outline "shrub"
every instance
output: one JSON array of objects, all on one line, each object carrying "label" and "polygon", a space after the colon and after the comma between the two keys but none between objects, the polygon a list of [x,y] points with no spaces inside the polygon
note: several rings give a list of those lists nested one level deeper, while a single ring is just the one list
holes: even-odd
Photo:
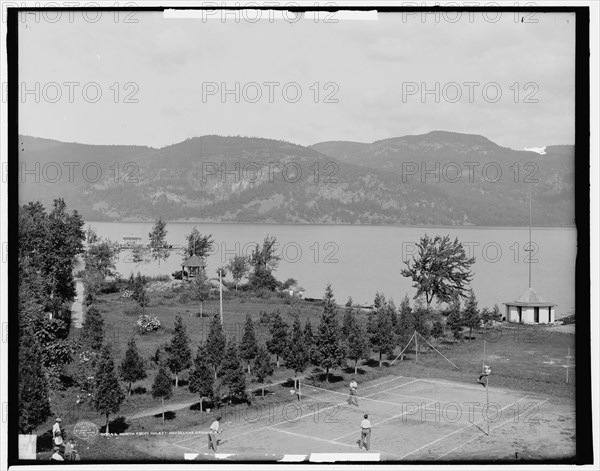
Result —
[{"label": "shrub", "polygon": [[171,276],[175,279],[177,280],[181,280],[183,279],[182,270],[178,270],[178,271],[173,272]]},{"label": "shrub", "polygon": [[116,280],[109,280],[111,281],[106,281],[102,282],[99,288],[99,292],[103,294],[110,294],[120,292],[120,283]]},{"label": "shrub", "polygon": [[260,299],[269,299],[273,296],[273,292],[268,289],[264,288],[260,288],[255,291],[255,296]]},{"label": "shrub", "polygon": [[153,332],[159,329],[161,325],[159,320],[155,317],[147,315],[141,315],[137,322],[138,330],[143,334],[149,332]]},{"label": "shrub", "polygon": [[259,322],[261,324],[267,324],[271,322],[271,314],[265,311],[260,311],[260,315]]},{"label": "shrub", "polygon": [[192,297],[191,296],[190,292],[187,290],[183,290],[179,295],[179,301],[182,303],[186,303],[190,302]]},{"label": "shrub", "polygon": [[145,279],[147,283],[152,282],[161,282],[170,281],[171,279],[172,278],[168,275],[163,275],[165,274],[161,275],[146,276]]}]

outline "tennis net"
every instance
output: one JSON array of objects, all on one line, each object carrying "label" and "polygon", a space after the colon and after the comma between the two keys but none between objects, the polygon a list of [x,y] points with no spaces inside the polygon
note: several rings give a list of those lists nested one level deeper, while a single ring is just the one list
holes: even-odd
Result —
[{"label": "tennis net", "polygon": [[481,415],[481,406],[476,407],[473,402],[462,403],[431,399],[399,394],[385,390],[378,390],[370,389],[366,395],[359,395],[351,396],[347,393],[330,390],[308,384],[302,382],[300,391],[302,400],[318,402],[320,407],[334,407],[349,411],[353,411],[378,417],[387,421],[395,418],[404,422],[443,422],[468,424]]},{"label": "tennis net", "polygon": [[[414,403],[410,403],[402,402],[400,397],[395,400],[384,400],[356,394],[351,396],[347,393],[339,391],[334,391],[304,383],[301,383],[300,389],[301,395],[301,399],[326,404],[329,406],[335,406],[353,409],[366,413],[376,414],[385,417],[400,415],[407,406],[413,406]],[[380,394],[377,392],[373,392],[372,395]]]}]

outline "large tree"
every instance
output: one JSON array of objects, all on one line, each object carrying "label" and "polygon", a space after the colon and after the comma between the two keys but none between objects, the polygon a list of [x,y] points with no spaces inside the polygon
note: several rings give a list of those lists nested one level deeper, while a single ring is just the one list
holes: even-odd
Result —
[{"label": "large tree", "polygon": [[257,343],[255,331],[253,323],[250,315],[246,315],[246,321],[244,331],[241,341],[240,346],[240,357],[247,362],[247,367],[249,375],[251,372],[250,365],[252,360],[256,357],[257,351]]},{"label": "large tree", "polygon": [[253,268],[253,271],[250,277],[250,284],[255,288],[266,288],[270,290],[275,290],[278,284],[272,273],[276,270],[281,258],[276,253],[277,239],[273,236],[266,236],[261,246],[257,244],[251,256],[250,262]]},{"label": "large tree", "polygon": [[460,298],[457,296],[455,296],[450,305],[448,309],[448,314],[446,324],[453,334],[454,341],[455,341],[461,338],[462,334],[463,323]]},{"label": "large tree", "polygon": [[345,317],[345,321],[347,332],[345,337],[347,354],[350,359],[354,361],[354,369],[356,375],[357,373],[357,366],[359,360],[367,358],[369,353],[369,343],[366,331],[362,326],[353,311],[347,313],[348,317]]},{"label": "large tree", "polygon": [[173,391],[173,385],[171,379],[167,373],[165,365],[162,362],[160,365],[152,387],[152,398],[161,398],[162,410],[162,420],[164,424],[165,419],[165,415],[164,400],[172,397]]},{"label": "large tree", "polygon": [[100,413],[106,416],[106,434],[109,435],[109,416],[118,412],[122,403],[125,398],[125,395],[121,388],[115,369],[113,357],[109,347],[105,346],[102,351],[95,379],[95,391],[93,403],[94,408]]},{"label": "large tree", "polygon": [[472,333],[473,329],[479,327],[481,320],[481,316],[478,307],[478,303],[473,289],[470,289],[469,296],[466,301],[465,306],[463,313],[463,323],[465,327],[469,328],[469,341],[473,340],[472,339]]},{"label": "large tree", "polygon": [[309,353],[305,343],[300,321],[298,314],[295,314],[290,337],[286,350],[284,352],[284,359],[287,367],[294,371],[295,386],[297,389],[297,374],[304,371],[308,365],[309,361]]},{"label": "large tree", "polygon": [[207,359],[206,350],[204,346],[200,343],[194,362],[194,368],[189,378],[189,389],[191,393],[198,394],[200,399],[200,411],[202,414],[203,408],[203,398],[212,398],[214,393],[213,387],[214,385],[214,376]]},{"label": "large tree", "polygon": [[128,395],[131,394],[132,383],[146,378],[147,377],[144,360],[140,354],[135,341],[135,337],[132,337],[128,342],[128,347],[125,353],[125,357],[121,363],[120,372],[121,377],[128,385]]},{"label": "large tree", "polygon": [[341,366],[345,358],[345,349],[341,337],[341,331],[336,317],[337,309],[332,289],[329,283],[326,289],[321,319],[316,337],[315,354],[318,365],[326,370],[326,381],[329,382],[329,375],[330,369]]},{"label": "large tree", "polygon": [[184,371],[190,367],[192,363],[192,355],[189,343],[189,338],[187,334],[186,327],[183,323],[181,316],[176,316],[173,334],[170,342],[166,349],[167,353],[167,364],[169,368],[175,375],[175,387],[178,388],[178,377],[180,372]]},{"label": "large tree", "polygon": [[108,277],[114,277],[118,275],[115,263],[117,259],[119,250],[117,244],[106,240],[103,241],[96,237],[92,237],[93,243],[88,243],[84,253],[85,271],[85,279],[86,289],[91,290],[96,293],[101,283]]},{"label": "large tree", "polygon": [[354,315],[355,311],[353,305],[352,299],[353,298],[349,297],[345,305],[344,314],[342,322],[342,334],[344,339],[348,339],[347,338],[349,334],[351,324],[354,319]]},{"label": "large tree", "polygon": [[42,368],[41,348],[38,341],[27,323],[20,321],[19,335],[18,402],[19,432],[23,434],[28,434],[44,423],[51,414],[50,404],[48,394],[48,387]]},{"label": "large tree", "polygon": [[397,316],[398,318],[396,325],[397,341],[402,351],[407,346],[413,335],[415,330],[412,311],[409,300],[408,295],[406,295],[400,305]]},{"label": "large tree", "polygon": [[151,257],[155,260],[158,260],[159,264],[161,260],[166,260],[170,254],[166,241],[166,223],[160,216],[154,223],[152,230],[149,234],[149,241],[150,239],[149,248]]},{"label": "large tree", "polygon": [[105,333],[104,330],[104,321],[100,311],[93,305],[87,308],[85,312],[85,318],[82,324],[81,338],[83,343],[88,346],[92,350],[99,350],[103,345]]},{"label": "large tree", "polygon": [[[413,327],[416,332],[426,339],[430,337],[431,333],[430,325],[432,324],[432,312],[428,310],[423,301],[422,296],[416,300],[412,313],[412,317]],[[421,350],[421,343],[419,343],[419,350]]]},{"label": "large tree", "polygon": [[288,341],[288,326],[283,320],[279,311],[278,310],[273,313],[272,317],[273,323],[270,329],[270,338],[266,344],[269,352],[276,356],[276,362],[278,369],[280,365],[279,361],[281,356],[285,353]]},{"label": "large tree", "polygon": [[206,343],[206,352],[207,360],[213,371],[214,377],[216,380],[218,370],[223,360],[226,346],[226,340],[220,320],[219,315],[214,315],[210,325]]},{"label": "large tree", "polygon": [[200,316],[203,317],[203,303],[209,298],[210,294],[210,285],[204,269],[201,267],[197,276],[195,276],[192,284],[192,288],[194,292],[195,297],[200,303]]},{"label": "large tree", "polygon": [[145,307],[149,305],[150,300],[146,288],[146,279],[139,271],[134,281],[133,290],[131,297],[137,302],[140,307],[142,307],[143,312],[145,312]]},{"label": "large tree", "polygon": [[312,325],[309,319],[307,319],[305,325],[303,333],[304,337],[304,341],[307,349],[309,365],[310,364],[316,365],[317,361],[315,351],[315,337],[312,329]]},{"label": "large tree", "polygon": [[439,339],[443,337],[445,333],[445,328],[444,324],[440,318],[437,318],[434,322],[432,328],[431,334],[434,339],[439,343]]},{"label": "large tree", "polygon": [[375,308],[374,312],[370,314],[367,327],[367,331],[369,338],[370,346],[373,351],[379,354],[379,367],[382,368],[382,358],[383,354],[388,354],[392,352],[395,345],[395,335],[392,317],[396,315],[395,308],[386,301],[382,294],[378,300],[376,296]]},{"label": "large tree", "polygon": [[85,240],[84,223],[77,211],[68,214],[64,199],[55,199],[52,211],[48,214],[41,203],[37,202],[24,205],[19,211],[18,238],[19,242],[18,249],[20,270],[26,269],[35,271],[43,282],[44,302],[46,308],[52,312],[55,317],[60,315],[64,309],[64,305],[72,302],[75,296],[75,285],[73,277],[73,269],[76,255],[83,252],[83,241]]},{"label": "large tree", "polygon": [[[254,360],[254,374],[258,382],[263,383],[267,378],[273,374],[274,370],[273,366],[271,362],[271,358],[269,353],[264,345],[259,345],[256,356]],[[261,389],[263,400],[264,398],[264,385]]]},{"label": "large tree", "polygon": [[448,235],[443,237],[436,236],[432,239],[426,234],[417,245],[418,254],[410,260],[405,261],[406,268],[401,270],[401,274],[412,279],[413,287],[417,289],[415,299],[424,294],[428,310],[434,297],[443,302],[450,302],[454,295],[465,296],[466,285],[471,281],[473,273],[469,270],[475,262],[475,257],[468,258],[461,243],[456,239],[452,242]]},{"label": "large tree", "polygon": [[235,338],[231,337],[228,342],[225,354],[220,370],[220,375],[222,379],[222,385],[228,388],[228,393],[230,398],[235,397],[242,399],[246,399],[246,389],[245,374],[239,358]]},{"label": "large tree", "polygon": [[235,285],[237,291],[241,279],[245,277],[248,273],[250,268],[250,258],[245,255],[237,254],[229,260],[227,267],[233,278]]},{"label": "large tree", "polygon": [[184,251],[184,256],[188,257],[195,255],[201,258],[207,257],[211,252],[214,245],[214,240],[212,239],[212,235],[202,235],[195,226],[190,233],[185,236],[187,242]]}]

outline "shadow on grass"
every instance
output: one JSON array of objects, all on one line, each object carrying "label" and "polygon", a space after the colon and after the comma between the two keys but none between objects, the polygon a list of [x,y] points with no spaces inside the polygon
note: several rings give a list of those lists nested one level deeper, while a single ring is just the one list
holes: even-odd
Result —
[{"label": "shadow on grass", "polygon": [[[164,415],[165,421],[170,420],[174,420],[176,417],[176,413],[173,411],[165,411]],[[162,411],[161,413],[156,414],[152,417],[158,418],[162,418]]]},{"label": "shadow on grass", "polygon": [[316,378],[319,382],[330,383],[336,383],[340,382],[344,380],[344,376],[340,375],[337,375],[331,372],[330,371],[329,377],[327,382],[327,377],[326,373],[322,373],[315,376]]},{"label": "shadow on grass", "polygon": [[[262,397],[262,390],[260,389],[258,389],[251,392],[252,396],[261,397]],[[268,395],[272,395],[276,393],[275,392],[267,388],[264,388],[264,396],[267,397]]]},{"label": "shadow on grass", "polygon": [[293,388],[295,384],[293,378],[288,378],[285,382],[281,383],[281,387],[286,388]]},{"label": "shadow on grass", "polygon": [[[355,373],[355,371],[354,366],[347,366],[343,368],[343,371],[344,373],[354,375]],[[363,368],[358,367],[356,371],[357,376],[358,375],[362,375],[366,373],[366,370],[362,369]]]},{"label": "shadow on grass", "polygon": [[[128,429],[130,425],[126,421],[125,417],[121,416],[109,422],[109,433],[122,433]],[[106,424],[99,429],[100,433],[106,433]]]},{"label": "shadow on grass", "polygon": [[[209,409],[213,410],[215,407],[213,402],[209,400],[203,400],[202,405],[202,411],[207,413],[207,409]],[[200,412],[200,402],[196,402],[198,403],[195,403],[189,407],[189,410],[196,411]]]},{"label": "shadow on grass", "polygon": [[61,374],[60,377],[60,381],[63,386],[67,389],[72,387],[75,385],[75,381],[72,376]]},{"label": "shadow on grass", "polygon": [[146,394],[148,389],[142,386],[138,386],[138,387],[132,389],[131,391],[132,395],[135,395]]},{"label": "shadow on grass", "polygon": [[248,405],[251,403],[249,399],[250,398],[242,398],[234,396],[227,396],[222,400],[223,405],[234,405],[244,404]]}]

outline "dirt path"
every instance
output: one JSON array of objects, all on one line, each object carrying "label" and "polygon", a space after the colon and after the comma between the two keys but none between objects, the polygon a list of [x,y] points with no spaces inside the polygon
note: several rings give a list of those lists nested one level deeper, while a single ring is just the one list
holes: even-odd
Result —
[{"label": "dirt path", "polygon": [[84,288],[83,284],[80,280],[76,280],[76,296],[71,308],[71,324],[73,328],[81,328],[84,320],[83,310],[83,306]]}]

